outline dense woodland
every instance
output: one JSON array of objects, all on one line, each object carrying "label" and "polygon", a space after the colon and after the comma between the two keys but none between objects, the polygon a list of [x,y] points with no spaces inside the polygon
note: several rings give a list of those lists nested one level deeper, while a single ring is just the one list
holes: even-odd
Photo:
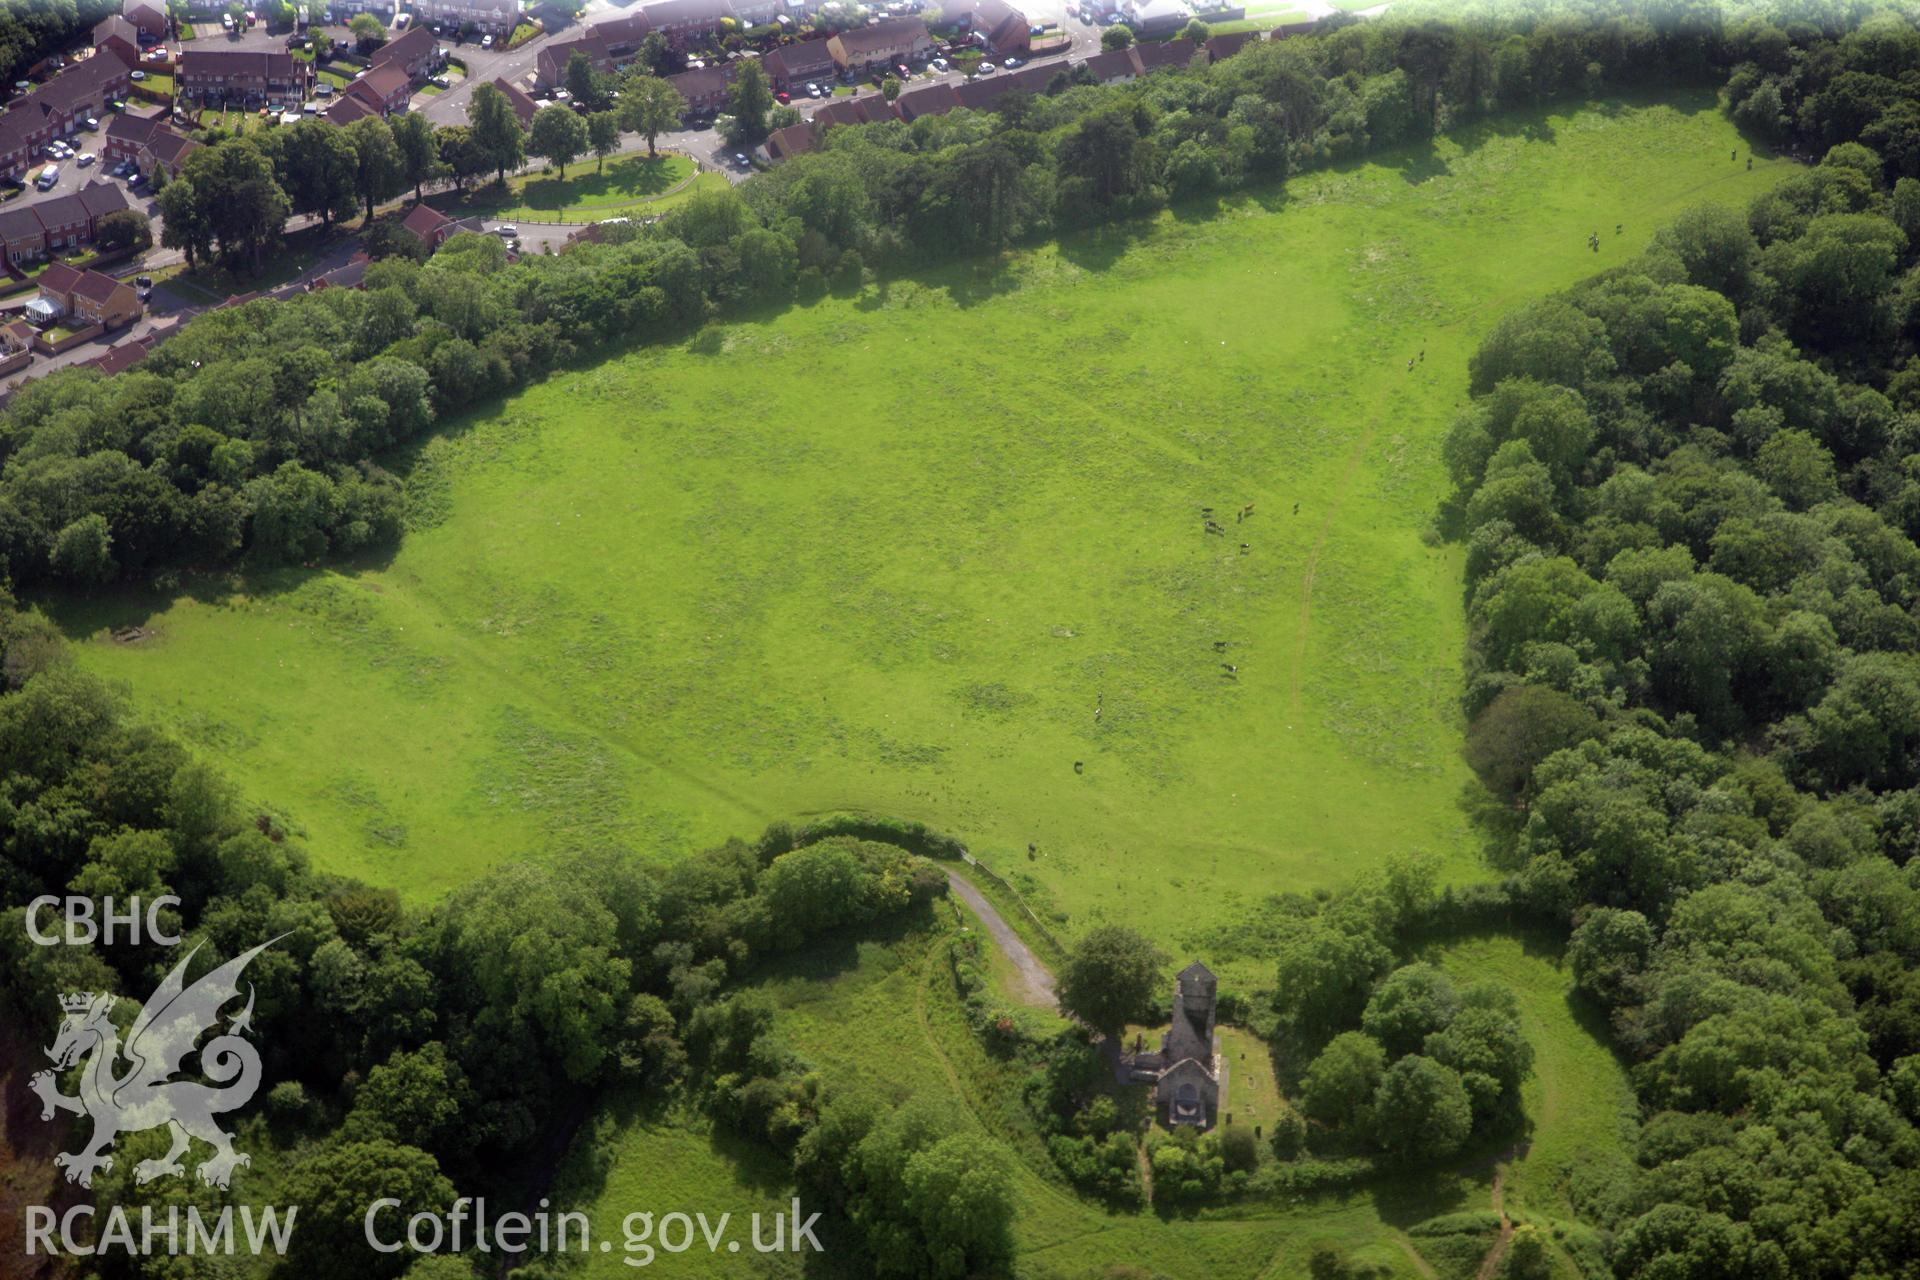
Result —
[{"label": "dense woodland", "polygon": [[[14,584],[143,580],[220,565],[309,562],[391,544],[409,519],[402,484],[377,461],[466,406],[621,343],[673,340],[712,317],[1081,224],[1148,213],[1166,199],[1264,181],[1506,107],[1639,82],[1721,81],[1743,126],[1819,160],[1741,213],[1701,209],[1662,232],[1646,256],[1501,322],[1471,364],[1473,401],[1445,448],[1458,492],[1442,523],[1468,546],[1470,758],[1491,795],[1481,816],[1506,884],[1470,902],[1432,896],[1405,870],[1324,903],[1291,904],[1271,1017],[1326,1046],[1305,1071],[1303,1106],[1348,1145],[1262,1158],[1193,1143],[1152,1162],[1172,1194],[1202,1201],[1292,1166],[1332,1183],[1379,1162],[1429,1161],[1493,1132],[1527,1055],[1502,996],[1407,966],[1409,935],[1481,912],[1542,920],[1566,933],[1579,986],[1607,1009],[1643,1105],[1636,1162],[1576,1169],[1575,1198],[1605,1234],[1593,1262],[1633,1280],[1920,1276],[1920,356],[1920,34],[1901,18],[1782,7],[1772,20],[1666,5],[1541,10],[1521,19],[1391,17],[1110,89],[1070,85],[999,112],[834,131],[826,148],[617,242],[505,267],[497,242],[457,238],[426,264],[395,257],[371,268],[367,286],[206,314],[128,374],[66,373],[27,387],[0,417],[0,551]],[[0,900],[11,913],[40,892],[181,896],[184,932],[223,956],[287,932],[252,968],[269,1080],[259,1135],[296,1153],[285,1195],[303,1204],[295,1275],[380,1275],[343,1206],[391,1193],[413,1207],[525,1191],[512,1175],[608,1091],[689,1102],[788,1154],[799,1182],[878,1273],[959,1275],[1004,1263],[1013,1208],[997,1150],[926,1107],[829,1094],[771,1035],[772,1010],[745,987],[756,965],[829,930],[924,913],[943,882],[913,851],[947,852],[922,831],[778,829],[656,872],[613,850],[558,865],[505,867],[427,911],[312,870],[278,827],[72,665],[49,623],[8,603],[0,615]],[[1057,1164],[1088,1192],[1122,1203],[1135,1194],[1072,1042],[1034,1046],[1031,1098]],[[170,958],[155,949],[34,948],[0,928],[8,1018],[45,1042],[57,989],[150,990]],[[106,1198],[202,1195],[129,1185],[141,1140],[128,1140]],[[1381,1125],[1383,1103],[1421,1124]]]},{"label": "dense woodland", "polygon": [[[1580,986],[1608,1008],[1646,1110],[1637,1169],[1592,1170],[1579,1186],[1589,1211],[1617,1230],[1614,1264],[1619,1275],[1868,1276],[1916,1274],[1920,1242],[1920,858],[1920,363],[1913,355],[1920,310],[1920,187],[1909,166],[1847,140],[1741,213],[1702,208],[1663,231],[1645,256],[1503,321],[1471,362],[1475,401],[1447,441],[1469,561],[1471,758],[1510,808],[1489,816],[1519,903],[1574,926],[1570,951]],[[1786,108],[1818,128],[1834,108],[1829,90]],[[1858,64],[1913,75],[1912,49],[1878,62],[1862,38]],[[1849,94],[1882,77],[1864,69],[1836,77]],[[1745,77],[1747,106],[1776,82]],[[1860,128],[1890,138],[1884,115]]]}]

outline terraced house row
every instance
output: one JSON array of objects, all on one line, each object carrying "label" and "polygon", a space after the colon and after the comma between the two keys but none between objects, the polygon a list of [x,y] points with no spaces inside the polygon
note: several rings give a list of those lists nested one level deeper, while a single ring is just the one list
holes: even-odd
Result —
[{"label": "terraced house row", "polygon": [[123,99],[131,91],[130,65],[110,49],[82,59],[10,105],[0,116],[0,178],[16,179],[24,176],[45,144],[79,131],[86,120],[106,114],[107,102]]},{"label": "terraced house row", "polygon": [[961,109],[991,111],[1009,93],[1043,94],[1057,76],[1079,71],[1100,83],[1127,81],[1159,69],[1188,67],[1199,57],[1211,62],[1231,56],[1259,36],[1251,32],[1211,38],[1203,46],[1184,39],[1135,45],[1123,50],[1104,52],[1073,65],[1055,62],[1024,67],[1014,72],[979,77],[960,84],[940,83],[908,91],[889,104],[879,92],[837,99],[817,110],[810,120],[775,131],[767,141],[767,153],[776,163],[815,148],[824,133],[835,126],[897,120],[908,122]]},{"label": "terraced house row", "polygon": [[0,252],[9,262],[18,265],[42,259],[54,253],[70,251],[94,242],[100,220],[112,213],[131,208],[122,189],[114,185],[96,180],[77,191],[32,204],[0,209]]}]

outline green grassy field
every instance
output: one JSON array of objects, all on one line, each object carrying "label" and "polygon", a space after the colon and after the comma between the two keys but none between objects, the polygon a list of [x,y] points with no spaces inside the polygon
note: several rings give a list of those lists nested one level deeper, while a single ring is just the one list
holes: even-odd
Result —
[{"label": "green grassy field", "polygon": [[[1626,258],[1669,216],[1698,200],[1743,201],[1787,170],[1726,160],[1739,139],[1706,97],[1530,117],[1256,195],[787,311],[564,375],[446,428],[416,457],[401,459],[424,519],[390,563],[190,586],[177,596],[52,601],[88,666],[114,679],[305,837],[318,863],[430,899],[501,859],[614,840],[661,859],[777,819],[852,808],[921,819],[958,833],[1071,932],[1101,917],[1150,923],[1173,950],[1201,949],[1234,985],[1265,979],[1266,961],[1226,940],[1270,892],[1338,883],[1401,848],[1437,852],[1451,881],[1483,874],[1459,806],[1460,553],[1424,537],[1444,481],[1437,453],[1478,335],[1508,308]],[[123,645],[101,630],[137,621],[152,637]]]},{"label": "green grassy field", "polygon": [[1574,993],[1570,974],[1556,944],[1547,939],[1498,937],[1462,942],[1439,950],[1433,957],[1458,984],[1489,980],[1505,984],[1520,1000],[1522,1027],[1537,1056],[1534,1073],[1523,1085],[1522,1100],[1532,1127],[1523,1144],[1505,1160],[1508,1208],[1547,1218],[1575,1218],[1567,1193],[1568,1174],[1580,1160],[1623,1149],[1624,1126],[1635,1104],[1625,1070],[1605,1043],[1605,1015]]},{"label": "green grassy field", "polygon": [[[505,189],[493,183],[465,193],[447,193],[430,197],[428,203],[454,216],[478,214],[488,217],[557,221],[592,221],[627,211],[651,214],[668,209],[693,188],[725,187],[725,176],[708,172],[695,179],[695,163],[683,155],[664,153],[651,158],[643,154],[609,159],[602,172],[596,160],[588,156],[576,161],[565,179],[553,174],[509,178]],[[693,179],[691,186],[674,190]]]}]

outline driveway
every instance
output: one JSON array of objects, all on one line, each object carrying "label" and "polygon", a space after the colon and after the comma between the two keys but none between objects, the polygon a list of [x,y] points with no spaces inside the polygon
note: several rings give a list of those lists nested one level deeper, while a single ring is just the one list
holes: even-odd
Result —
[{"label": "driveway", "polygon": [[1027,1004],[1053,1012],[1058,1008],[1054,977],[1047,967],[973,884],[952,870],[946,870],[950,890],[979,918],[994,942],[1014,964],[1017,980],[1013,994]]}]

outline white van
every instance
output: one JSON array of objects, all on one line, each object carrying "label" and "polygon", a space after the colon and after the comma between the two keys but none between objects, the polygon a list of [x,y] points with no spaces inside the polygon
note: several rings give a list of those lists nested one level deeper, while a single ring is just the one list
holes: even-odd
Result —
[{"label": "white van", "polygon": [[43,192],[51,189],[59,181],[60,173],[58,166],[50,164],[43,168],[35,180],[36,186]]}]

